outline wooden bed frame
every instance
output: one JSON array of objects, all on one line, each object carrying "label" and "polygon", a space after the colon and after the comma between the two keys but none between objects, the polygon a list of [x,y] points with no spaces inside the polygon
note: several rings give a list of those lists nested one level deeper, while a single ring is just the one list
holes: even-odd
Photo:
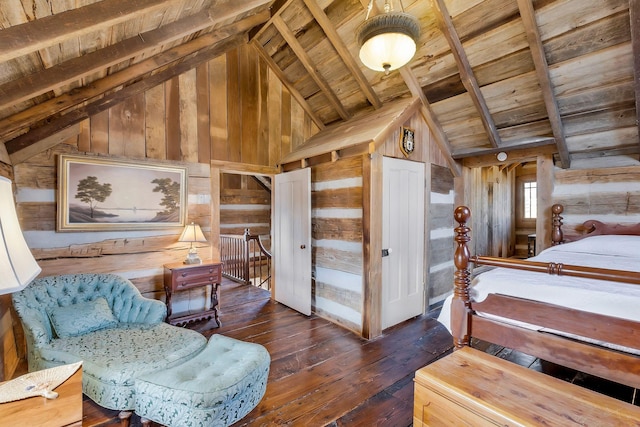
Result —
[{"label": "wooden bed frame", "polygon": [[[468,223],[471,213],[467,207],[460,206],[454,212],[455,221],[459,224],[455,229],[456,246],[454,257],[455,268],[454,293],[451,309],[451,327],[455,347],[470,346],[471,337],[520,351],[554,363],[640,389],[640,356],[610,349],[554,334],[518,327],[477,315],[476,311],[541,326],[579,336],[640,350],[640,323],[623,319],[580,311],[546,303],[491,293],[484,301],[477,303],[470,298],[470,277],[469,264],[502,267],[539,272],[543,274],[574,276],[640,284],[640,273],[618,270],[593,268],[556,263],[549,263],[470,255],[467,244],[470,240]],[[607,225],[597,221],[586,221],[583,226],[590,231],[588,235],[605,234],[640,234],[640,226]],[[553,226],[552,239],[554,245],[563,243],[561,205],[554,205],[552,209]]]}]

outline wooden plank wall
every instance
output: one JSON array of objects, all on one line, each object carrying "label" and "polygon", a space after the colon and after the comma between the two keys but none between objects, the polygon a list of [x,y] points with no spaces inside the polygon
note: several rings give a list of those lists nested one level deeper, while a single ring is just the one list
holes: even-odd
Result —
[{"label": "wooden plank wall", "polygon": [[[150,231],[55,233],[56,214],[57,154],[66,153],[187,166],[189,173],[188,220],[199,223],[208,237],[213,229],[217,237],[218,215],[212,216],[211,183],[220,181],[211,176],[210,159],[227,162],[274,166],[282,155],[317,131],[287,91],[250,46],[241,46],[195,69],[128,99],[106,111],[91,117],[67,135],[60,144],[13,167],[1,162],[0,174],[15,174],[17,210],[25,236],[45,275],[82,272],[114,272],[132,280],[145,296],[164,300],[162,269],[164,263],[183,259],[188,249],[186,245],[176,242],[181,230],[176,228]],[[184,293],[176,299],[176,311],[195,301],[204,301],[204,296]],[[218,241],[210,241],[198,249],[202,257],[209,257],[217,253]],[[5,327],[0,332],[3,341],[13,341]]]},{"label": "wooden plank wall", "polygon": [[516,175],[514,170],[497,166],[476,168],[463,168],[464,194],[462,198],[464,204],[471,209],[471,220],[469,225],[471,229],[471,239],[469,247],[472,254],[503,257],[512,256],[515,252],[515,222],[513,215],[515,196],[515,183]]},{"label": "wooden plank wall", "polygon": [[553,193],[553,203],[560,203],[564,205],[563,217],[565,237],[570,239],[572,235],[581,234],[583,230],[581,226],[584,221],[592,219],[613,223],[640,223],[640,166],[628,166],[613,168],[574,170],[554,169],[555,183]]}]

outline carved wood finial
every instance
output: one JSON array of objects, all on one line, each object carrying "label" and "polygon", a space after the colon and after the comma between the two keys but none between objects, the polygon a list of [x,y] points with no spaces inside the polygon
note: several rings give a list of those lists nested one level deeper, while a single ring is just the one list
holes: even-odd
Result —
[{"label": "carved wood finial", "polygon": [[454,294],[451,309],[451,327],[455,346],[459,348],[469,344],[470,338],[470,297],[469,293],[470,281],[470,273],[468,267],[469,266],[470,254],[467,244],[470,240],[469,233],[470,229],[466,224],[471,215],[469,208],[465,206],[458,206],[454,212],[454,219],[459,225],[454,229],[456,246],[454,257],[454,262],[456,269],[454,273]]},{"label": "carved wood finial", "polygon": [[561,215],[564,209],[561,204],[554,204],[552,207],[552,237],[551,235],[552,242],[552,246],[558,245],[562,243],[564,239],[562,230],[561,228],[563,224],[562,220],[563,218]]}]

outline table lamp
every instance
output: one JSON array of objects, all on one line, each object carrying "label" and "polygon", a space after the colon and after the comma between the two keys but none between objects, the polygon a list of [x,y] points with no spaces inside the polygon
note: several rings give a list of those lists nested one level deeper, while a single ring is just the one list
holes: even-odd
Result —
[{"label": "table lamp", "polygon": [[15,207],[11,181],[4,177],[0,177],[0,294],[8,294],[24,289],[41,271],[28,246],[21,231]]},{"label": "table lamp", "polygon": [[197,252],[197,248],[194,246],[194,242],[206,242],[206,239],[199,225],[192,223],[187,225],[184,230],[179,239],[180,242],[190,242],[191,245],[187,256],[185,260],[184,259],[184,264],[201,264],[202,261]]}]

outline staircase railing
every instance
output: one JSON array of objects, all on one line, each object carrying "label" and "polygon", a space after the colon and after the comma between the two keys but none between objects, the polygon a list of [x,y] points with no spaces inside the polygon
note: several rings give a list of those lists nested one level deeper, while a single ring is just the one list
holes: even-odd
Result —
[{"label": "staircase railing", "polygon": [[223,276],[235,281],[246,284],[250,284],[267,289],[271,290],[271,254],[264,246],[259,235],[251,235],[249,229],[245,229],[244,235],[220,235],[220,245],[221,259],[223,263]]}]

